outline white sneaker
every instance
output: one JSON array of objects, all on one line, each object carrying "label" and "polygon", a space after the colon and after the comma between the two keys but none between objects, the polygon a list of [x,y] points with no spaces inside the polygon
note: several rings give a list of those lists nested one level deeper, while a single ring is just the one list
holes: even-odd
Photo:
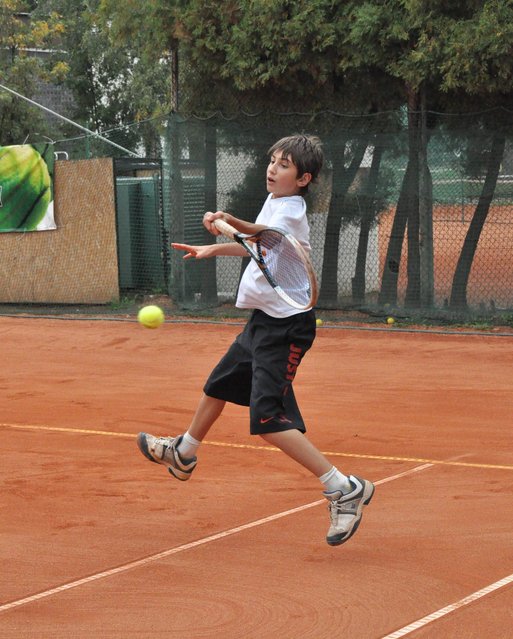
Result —
[{"label": "white sneaker", "polygon": [[151,461],[162,464],[168,467],[168,471],[176,478],[182,481],[188,480],[197,463],[197,459],[195,456],[189,459],[182,458],[177,449],[182,439],[183,435],[174,438],[170,437],[154,437],[153,435],[142,432],[137,435],[137,445],[144,456]]},{"label": "white sneaker", "polygon": [[330,518],[331,524],[327,535],[326,540],[329,545],[339,545],[347,541],[356,531],[360,523],[364,506],[368,505],[371,500],[374,493],[374,485],[369,481],[350,475],[349,479],[354,489],[350,493],[344,494],[339,490],[331,492],[323,492],[323,494],[330,502],[328,507],[330,514]]}]

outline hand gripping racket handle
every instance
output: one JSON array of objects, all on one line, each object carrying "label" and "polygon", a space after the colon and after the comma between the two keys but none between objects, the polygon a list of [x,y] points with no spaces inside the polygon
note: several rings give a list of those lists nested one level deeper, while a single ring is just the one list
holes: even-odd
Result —
[{"label": "hand gripping racket handle", "polygon": [[221,219],[215,219],[214,224],[219,231],[224,235],[230,239],[235,240],[235,235],[239,232],[235,228]]}]

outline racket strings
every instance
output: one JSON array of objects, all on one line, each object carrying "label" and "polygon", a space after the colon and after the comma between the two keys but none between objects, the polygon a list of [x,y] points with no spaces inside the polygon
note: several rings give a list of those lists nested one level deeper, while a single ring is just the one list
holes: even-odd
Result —
[{"label": "racket strings", "polygon": [[261,234],[259,241],[258,253],[262,255],[265,265],[277,285],[298,304],[307,306],[311,299],[311,290],[309,274],[302,258],[291,241],[281,234],[273,231],[268,231]]}]

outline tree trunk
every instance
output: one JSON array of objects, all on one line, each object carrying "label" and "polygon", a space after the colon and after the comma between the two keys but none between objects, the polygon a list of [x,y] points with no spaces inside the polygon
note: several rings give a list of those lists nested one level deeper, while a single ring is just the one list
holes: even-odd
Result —
[{"label": "tree trunk", "polygon": [[171,71],[170,96],[171,110],[176,113],[178,112],[180,107],[179,100],[179,58],[178,49],[173,49],[170,54],[171,58]]},{"label": "tree trunk", "polygon": [[367,146],[367,140],[358,144],[349,167],[345,168],[343,151],[333,157],[332,193],[328,215],[326,229],[320,294],[318,304],[319,306],[332,307],[336,306],[338,295],[338,260],[340,233],[344,210],[344,200],[362,162]]},{"label": "tree trunk", "polygon": [[495,189],[505,148],[505,137],[503,133],[495,133],[492,140],[492,145],[487,165],[487,170],[481,194],[463,244],[462,250],[457,263],[453,280],[450,301],[450,308],[454,310],[467,310],[467,287],[473,261],[483,227],[487,217]]},{"label": "tree trunk", "polygon": [[409,160],[404,176],[393,222],[383,269],[382,280],[378,303],[382,305],[389,304],[393,306],[397,306],[397,289],[404,237],[408,218],[408,210],[412,199],[414,195],[414,187],[415,185],[413,177],[415,169]]},{"label": "tree trunk", "polygon": [[[173,241],[184,242],[184,227],[183,186],[180,165],[180,151],[178,123],[177,115],[179,109],[178,92],[179,67],[178,50],[172,50],[170,87],[172,112],[168,119],[168,127],[170,131],[167,138],[169,146],[168,154],[170,158],[169,167],[169,178],[170,186],[169,201],[165,203],[164,211],[168,210],[168,216],[165,215],[165,225],[169,232],[173,228]],[[169,292],[171,297],[178,301],[183,301],[185,297],[185,270],[183,257],[179,251],[171,251],[170,257],[171,277],[169,281]]]},{"label": "tree trunk", "polygon": [[420,303],[422,308],[429,308],[433,306],[434,296],[434,261],[433,238],[433,212],[432,189],[432,178],[428,163],[427,151],[429,138],[426,119],[426,94],[425,87],[421,87],[421,102],[419,146],[419,249],[420,271]]},{"label": "tree trunk", "polygon": [[[205,201],[205,210],[215,212],[217,209],[217,136],[216,125],[211,120],[207,120],[205,126],[205,181],[204,185]],[[218,301],[217,290],[216,265],[216,259],[202,260],[201,279],[201,299],[202,305],[217,305]],[[211,244],[216,242],[215,237],[210,234],[205,228],[204,230],[204,240],[205,244]]]},{"label": "tree trunk", "polygon": [[405,298],[405,307],[420,307],[420,259],[419,236],[420,232],[419,223],[419,162],[420,140],[420,116],[419,109],[420,103],[418,91],[408,90],[408,124],[409,156],[412,167],[412,187],[409,198],[407,227],[408,251],[407,271],[408,277]]},{"label": "tree trunk", "polygon": [[383,271],[381,288],[378,300],[379,304],[397,305],[397,289],[404,236],[407,227],[408,249],[407,271],[408,277],[405,304],[411,306],[419,304],[420,294],[419,218],[419,93],[408,88],[408,161],[401,188],[393,223]]},{"label": "tree trunk", "polygon": [[357,252],[355,272],[352,282],[352,298],[354,303],[361,303],[365,300],[366,286],[366,271],[368,244],[370,229],[376,213],[375,198],[380,166],[384,148],[379,142],[374,148],[371,166],[368,177],[366,181],[364,194],[361,199],[363,206]]},{"label": "tree trunk", "polygon": [[[168,173],[168,178],[170,186],[169,195],[164,204],[165,218],[166,227],[170,233],[172,228],[172,238],[174,242],[184,242],[184,216],[183,187],[180,164],[180,152],[178,124],[176,116],[172,113],[168,120],[168,155],[170,159],[169,166],[164,168]],[[170,257],[171,272],[170,287],[170,296],[178,301],[183,301],[185,297],[185,270],[183,257],[180,251],[172,250]],[[164,188],[164,198],[166,193]]]}]

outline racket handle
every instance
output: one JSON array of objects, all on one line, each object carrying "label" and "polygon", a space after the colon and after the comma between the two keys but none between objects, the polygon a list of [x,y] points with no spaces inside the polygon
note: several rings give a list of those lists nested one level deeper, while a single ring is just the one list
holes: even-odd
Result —
[{"label": "racket handle", "polygon": [[235,228],[221,219],[215,219],[214,224],[219,231],[225,236],[233,240],[235,239],[235,234],[239,233]]}]

